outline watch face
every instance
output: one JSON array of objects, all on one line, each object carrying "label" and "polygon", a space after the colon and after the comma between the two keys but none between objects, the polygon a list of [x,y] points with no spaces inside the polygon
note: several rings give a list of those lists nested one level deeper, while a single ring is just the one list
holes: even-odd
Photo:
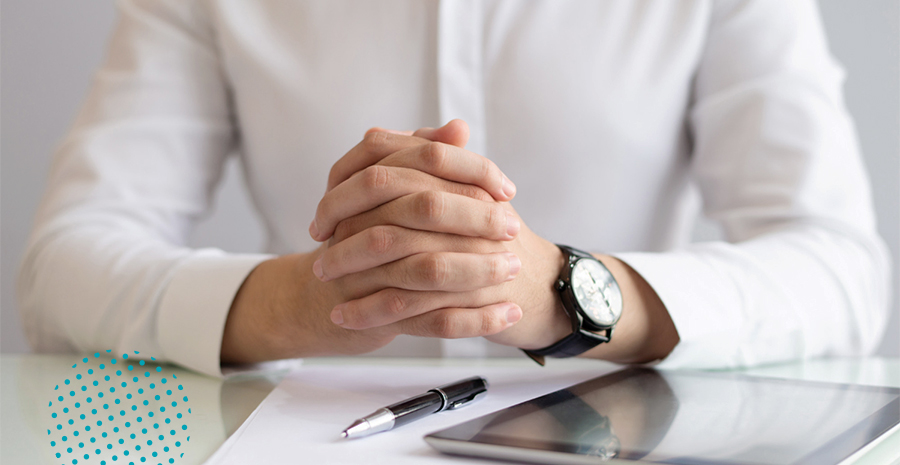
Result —
[{"label": "watch face", "polygon": [[610,273],[599,262],[589,259],[582,259],[577,261],[571,272],[571,285],[577,301],[584,313],[595,325],[603,327],[611,327],[618,321],[622,312],[622,301],[620,289]]}]

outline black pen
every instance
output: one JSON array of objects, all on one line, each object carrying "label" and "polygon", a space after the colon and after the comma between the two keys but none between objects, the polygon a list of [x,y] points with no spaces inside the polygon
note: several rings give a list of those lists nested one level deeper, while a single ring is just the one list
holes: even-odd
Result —
[{"label": "black pen", "polygon": [[361,437],[376,433],[390,430],[431,414],[460,407],[469,403],[487,391],[488,383],[483,377],[473,377],[432,389],[425,393],[379,409],[369,415],[357,420],[340,434],[344,438]]}]

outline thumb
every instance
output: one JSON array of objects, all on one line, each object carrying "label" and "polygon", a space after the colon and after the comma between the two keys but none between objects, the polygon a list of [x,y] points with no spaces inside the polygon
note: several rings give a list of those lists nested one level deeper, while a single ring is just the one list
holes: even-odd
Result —
[{"label": "thumb", "polygon": [[459,147],[464,148],[468,141],[469,137],[469,128],[466,122],[460,119],[454,119],[438,129],[430,128],[421,128],[413,133],[414,136]]}]

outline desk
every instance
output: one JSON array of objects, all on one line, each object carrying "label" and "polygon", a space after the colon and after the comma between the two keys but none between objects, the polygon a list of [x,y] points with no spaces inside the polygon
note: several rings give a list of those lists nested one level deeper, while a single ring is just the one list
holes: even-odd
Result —
[{"label": "desk", "polygon": [[[0,450],[0,464],[41,464],[46,440],[46,425],[38,419],[38,413],[46,403],[53,386],[70,373],[71,364],[80,357],[74,355],[1,355],[0,360],[0,434],[3,446]],[[283,374],[273,373],[262,376],[245,376],[224,380],[210,378],[174,367],[165,367],[172,372],[191,390],[195,412],[191,419],[192,441],[190,451],[178,464],[199,464],[215,451],[224,440],[232,434],[277,384]],[[785,378],[900,387],[900,359],[830,359],[768,366],[739,370],[745,374]],[[519,366],[533,363],[524,359],[488,359],[484,360],[340,358],[307,359],[304,365],[349,364],[369,363],[382,365],[427,366],[458,365],[497,366]],[[900,434],[894,434],[858,460],[856,464],[896,464],[900,459]],[[588,360],[552,360],[545,369],[569,369],[579,366],[594,366],[600,362]]]}]

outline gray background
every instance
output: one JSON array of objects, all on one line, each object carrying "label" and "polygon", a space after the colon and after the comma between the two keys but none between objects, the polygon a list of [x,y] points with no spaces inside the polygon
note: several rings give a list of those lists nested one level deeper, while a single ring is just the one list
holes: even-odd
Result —
[{"label": "gray background", "polygon": [[[85,94],[93,71],[102,61],[106,41],[116,17],[112,1],[3,0],[0,15],[0,122],[3,131],[0,140],[0,352],[28,352],[14,296],[16,272],[43,187],[53,149],[68,127]],[[895,270],[900,269],[900,87],[900,4],[898,0],[819,0],[832,51],[847,69],[846,100],[857,124],[879,215],[879,230],[891,249]],[[194,231],[193,245],[210,245],[233,251],[257,251],[262,245],[262,230],[245,195],[237,164],[231,163],[221,188],[214,213]],[[880,354],[900,356],[900,273],[895,273],[894,310]],[[705,238],[715,234],[715,227],[700,223],[696,237]]]}]

